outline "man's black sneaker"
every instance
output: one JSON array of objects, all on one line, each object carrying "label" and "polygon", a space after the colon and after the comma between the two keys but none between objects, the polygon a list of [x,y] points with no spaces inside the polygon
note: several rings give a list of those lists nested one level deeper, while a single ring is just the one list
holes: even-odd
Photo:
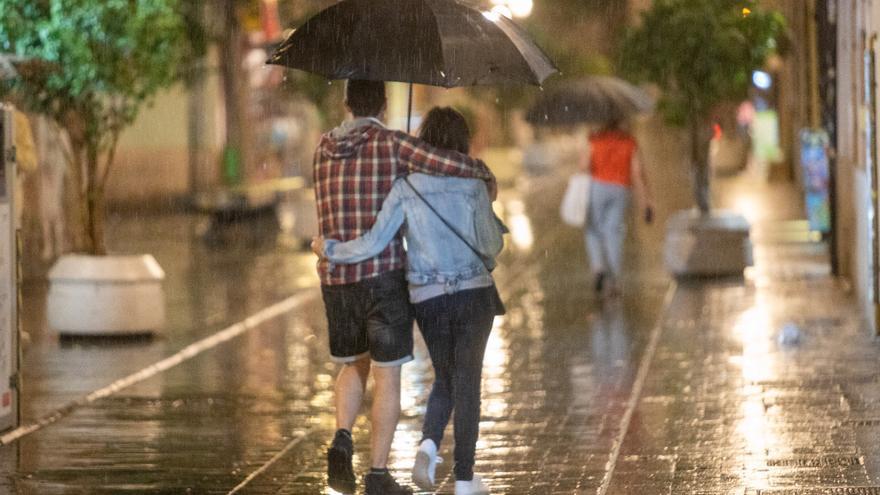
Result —
[{"label": "man's black sneaker", "polygon": [[365,495],[412,495],[412,490],[407,487],[400,486],[387,471],[380,473],[370,473],[366,474],[364,479],[365,483]]},{"label": "man's black sneaker", "polygon": [[597,294],[601,294],[603,290],[605,283],[605,273],[600,272],[595,275],[594,280],[594,290]]},{"label": "man's black sneaker", "polygon": [[354,493],[356,489],[356,480],[352,466],[353,446],[353,442],[350,434],[345,430],[337,430],[337,432],[331,445],[327,451],[328,473],[328,485],[334,490],[343,494],[349,495]]}]

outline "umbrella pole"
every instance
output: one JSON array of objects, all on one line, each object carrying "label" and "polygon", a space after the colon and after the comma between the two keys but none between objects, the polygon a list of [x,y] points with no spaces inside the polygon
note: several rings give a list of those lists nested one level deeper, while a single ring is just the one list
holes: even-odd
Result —
[{"label": "umbrella pole", "polygon": [[408,105],[407,116],[406,129],[408,134],[410,133],[411,129],[412,102],[413,98],[413,83],[409,83],[408,100]]}]

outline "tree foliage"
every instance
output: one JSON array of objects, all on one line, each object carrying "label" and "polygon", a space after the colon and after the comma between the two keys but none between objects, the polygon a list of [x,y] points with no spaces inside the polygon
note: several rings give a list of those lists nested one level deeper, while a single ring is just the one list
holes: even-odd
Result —
[{"label": "tree foliage", "polygon": [[745,99],[747,95],[753,71],[762,67],[770,55],[780,49],[785,40],[785,19],[779,12],[760,10],[755,0],[656,0],[650,9],[643,13],[640,25],[629,30],[625,36],[621,50],[621,70],[635,82],[649,82],[657,84],[663,92],[660,108],[672,123],[683,125],[708,115],[721,103]]},{"label": "tree foliage", "polygon": [[658,108],[670,123],[687,127],[690,134],[690,156],[694,172],[694,193],[696,202],[703,215],[710,212],[710,172],[708,162],[709,142],[711,137],[710,124],[714,113],[725,103],[740,101],[747,97],[753,71],[762,67],[770,56],[784,47],[786,25],[784,17],[779,12],[760,10],[755,0],[655,0],[650,8],[643,13],[640,24],[627,32],[622,43],[620,65],[623,73],[636,82],[655,83],[663,92]]},{"label": "tree foliage", "polygon": [[139,111],[157,92],[180,78],[189,60],[198,55],[198,46],[193,46],[191,31],[193,23],[188,21],[182,0],[4,0],[3,18],[0,22],[0,50],[25,60],[19,66],[19,77],[0,83],[0,97],[11,99],[29,111],[48,116],[67,131],[71,145],[70,160],[74,178],[80,194],[84,233],[78,241],[78,248],[94,254],[104,254],[103,207],[104,188],[121,131],[133,122]]}]

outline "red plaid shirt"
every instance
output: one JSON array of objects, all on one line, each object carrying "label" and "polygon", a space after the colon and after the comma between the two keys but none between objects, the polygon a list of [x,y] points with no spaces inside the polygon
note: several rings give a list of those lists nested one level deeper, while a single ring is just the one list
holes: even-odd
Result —
[{"label": "red plaid shirt", "polygon": [[[322,136],[314,158],[314,183],[320,232],[323,237],[347,241],[361,236],[372,227],[384,201],[392,187],[394,180],[411,172],[488,179],[493,176],[483,162],[453,151],[435,148],[403,132],[388,130],[377,119],[358,119]],[[377,256],[356,264],[335,265],[319,260],[318,269],[323,285],[335,285],[353,283],[391,271],[405,267],[405,257],[400,234]]]}]

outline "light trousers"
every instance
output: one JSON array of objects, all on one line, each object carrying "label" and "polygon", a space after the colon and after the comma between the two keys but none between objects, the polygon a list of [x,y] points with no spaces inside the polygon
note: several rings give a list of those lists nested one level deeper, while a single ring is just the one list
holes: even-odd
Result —
[{"label": "light trousers", "polygon": [[612,276],[614,280],[619,280],[622,271],[623,249],[623,244],[626,234],[627,213],[631,199],[630,187],[593,180],[591,184],[591,189],[589,202],[588,223],[585,234],[587,248],[592,274],[596,275],[601,273]]}]

